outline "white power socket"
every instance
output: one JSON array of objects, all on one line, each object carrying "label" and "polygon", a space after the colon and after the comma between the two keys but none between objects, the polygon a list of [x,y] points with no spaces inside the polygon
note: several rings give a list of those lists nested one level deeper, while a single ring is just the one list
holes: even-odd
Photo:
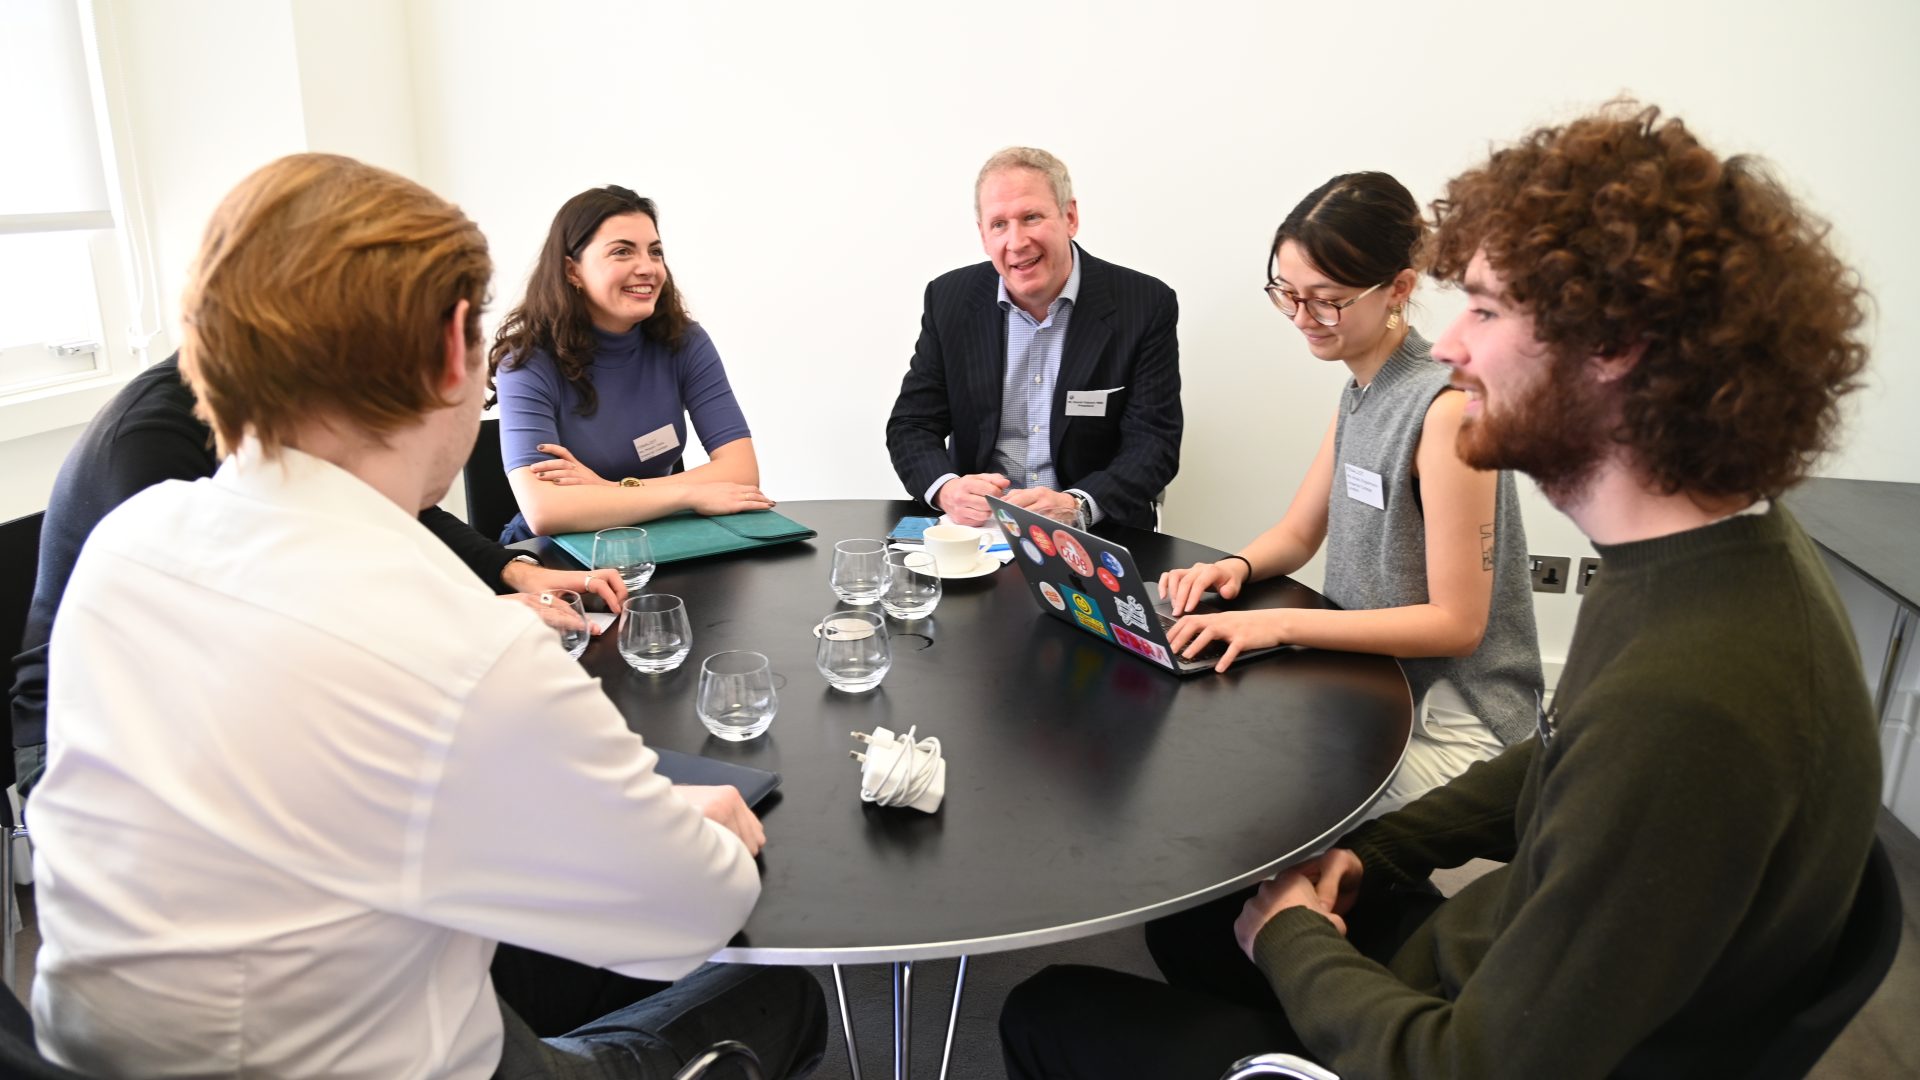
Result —
[{"label": "white power socket", "polygon": [[850,733],[852,738],[866,745],[866,751],[851,750],[851,757],[862,764],[861,799],[885,806],[906,806],[928,813],[936,812],[944,796],[947,765],[937,738],[913,739],[918,728],[911,728],[902,736],[885,727],[876,727],[871,735],[857,731]]}]

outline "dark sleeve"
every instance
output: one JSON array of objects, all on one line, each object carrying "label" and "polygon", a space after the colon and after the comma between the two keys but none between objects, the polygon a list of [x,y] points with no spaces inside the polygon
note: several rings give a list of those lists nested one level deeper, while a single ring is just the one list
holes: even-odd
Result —
[{"label": "dark sleeve", "polygon": [[[1178,304],[1174,291],[1154,281],[1145,299],[1149,306],[1146,328],[1138,341],[1131,366],[1127,403],[1120,419],[1121,437],[1119,449],[1105,468],[1081,476],[1068,486],[1082,489],[1095,501],[1103,520],[1116,519],[1133,523],[1151,523],[1150,504],[1170,483],[1177,472],[1183,427],[1177,332]],[[1134,300],[1122,294],[1118,299],[1124,305]]]},{"label": "dark sleeve", "polygon": [[[1612,1074],[1628,1054],[1685,1008],[1710,977],[1775,867],[1769,854],[1795,812],[1796,762],[1747,734],[1752,720],[1698,701],[1655,712],[1644,699],[1609,702],[1589,693],[1582,702],[1630,732],[1573,743],[1539,782],[1528,889],[1515,910],[1493,917],[1478,905],[1506,902],[1500,897],[1469,894],[1448,902],[1475,904],[1468,918],[1431,917],[1440,926],[1418,947],[1458,959],[1466,949],[1480,954],[1454,995],[1446,996],[1404,982],[1390,970],[1359,955],[1325,918],[1305,908],[1281,911],[1256,937],[1254,954],[1300,1037],[1318,1058],[1343,1076],[1406,1078],[1447,1075],[1489,1078],[1596,1078]],[[1494,934],[1485,942],[1462,940],[1482,932]]]},{"label": "dark sleeve", "polygon": [[[180,388],[175,399],[162,398],[149,416],[128,421],[117,431],[98,437],[89,430],[62,467],[43,522],[34,594],[15,664],[16,677],[12,689],[13,740],[16,747],[44,744],[49,642],[53,621],[70,575],[86,538],[103,517],[139,491],[168,480],[196,480],[212,475],[216,466],[209,430],[192,416],[191,396]],[[99,445],[97,458],[88,452]]]},{"label": "dark sleeve", "polygon": [[420,522],[467,564],[478,577],[498,594],[511,592],[501,581],[501,569],[515,557],[516,553],[481,535],[467,523],[444,509],[434,506],[422,511],[419,517]]},{"label": "dark sleeve", "polygon": [[922,501],[929,486],[944,474],[956,471],[946,443],[953,430],[944,351],[936,320],[935,282],[928,285],[924,296],[922,326],[908,370],[886,426],[887,443],[894,467],[910,498]]},{"label": "dark sleeve", "polygon": [[1490,760],[1476,762],[1457,778],[1431,791],[1401,809],[1360,826],[1335,845],[1352,849],[1367,869],[1363,879],[1369,886],[1382,887],[1390,882],[1410,884],[1426,880],[1433,870],[1459,866],[1476,857],[1509,862],[1517,844],[1515,813],[1520,791],[1533,761],[1537,739],[1527,739]]},{"label": "dark sleeve", "polygon": [[694,328],[680,359],[679,387],[683,406],[705,452],[710,456],[715,449],[751,435],[749,426],[732,390],[721,360],[709,334],[702,328]]}]

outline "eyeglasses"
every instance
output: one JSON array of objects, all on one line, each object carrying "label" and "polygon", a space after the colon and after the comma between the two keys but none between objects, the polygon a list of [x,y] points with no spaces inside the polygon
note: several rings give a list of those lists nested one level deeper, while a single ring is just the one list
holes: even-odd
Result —
[{"label": "eyeglasses", "polygon": [[1387,283],[1382,282],[1343,302],[1317,298],[1303,298],[1275,282],[1271,282],[1264,287],[1266,292],[1276,308],[1289,319],[1294,318],[1303,303],[1312,318],[1319,324],[1330,327],[1338,325],[1343,311]]}]

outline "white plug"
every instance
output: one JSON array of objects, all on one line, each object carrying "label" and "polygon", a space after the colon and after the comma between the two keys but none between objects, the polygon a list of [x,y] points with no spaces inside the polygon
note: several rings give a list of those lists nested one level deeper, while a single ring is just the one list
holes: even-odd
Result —
[{"label": "white plug", "polygon": [[850,736],[868,747],[866,751],[852,750],[849,755],[862,764],[861,800],[887,806],[908,806],[926,813],[935,813],[943,799],[946,779],[946,766],[938,738],[914,739],[917,728],[911,728],[901,736],[884,727],[876,727],[871,735],[855,731]]}]

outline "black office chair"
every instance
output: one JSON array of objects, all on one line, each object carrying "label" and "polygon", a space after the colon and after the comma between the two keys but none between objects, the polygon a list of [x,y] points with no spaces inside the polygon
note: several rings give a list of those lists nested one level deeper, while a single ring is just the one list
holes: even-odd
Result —
[{"label": "black office chair", "polygon": [[741,1080],[765,1080],[759,1059],[753,1050],[743,1043],[733,1040],[725,1040],[714,1044],[690,1061],[674,1074],[673,1080],[698,1080],[707,1076],[714,1065],[729,1059],[737,1059]]},{"label": "black office chair", "polygon": [[[0,524],[0,689],[10,689],[14,678],[13,657],[19,652],[35,586],[40,535],[44,513],[37,512]],[[17,840],[27,837],[26,828],[14,817],[10,801],[0,800],[0,871],[0,937],[5,938],[0,950],[0,979],[8,988],[13,985],[15,961],[14,923],[16,902],[14,852]],[[0,764],[0,789],[9,788],[15,782],[11,736],[5,740],[4,764]]]},{"label": "black office chair", "polygon": [[482,419],[475,445],[463,472],[463,484],[466,498],[468,521],[475,530],[490,539],[498,539],[505,527],[520,511],[507,480],[503,466],[498,419]]},{"label": "black office chair", "polygon": [[88,1080],[84,1076],[48,1061],[38,1053],[31,1018],[23,1005],[12,993],[0,992],[0,1080]]},{"label": "black office chair", "polygon": [[[1799,1080],[1807,1075],[1877,989],[1891,967],[1900,943],[1904,916],[1896,875],[1880,840],[1876,837],[1854,902],[1818,993],[1757,1048],[1753,1065],[1742,1074],[1749,1080]],[[1294,1080],[1338,1080],[1336,1074],[1289,1054],[1261,1054],[1239,1059],[1221,1080],[1249,1080],[1272,1077]]]}]

